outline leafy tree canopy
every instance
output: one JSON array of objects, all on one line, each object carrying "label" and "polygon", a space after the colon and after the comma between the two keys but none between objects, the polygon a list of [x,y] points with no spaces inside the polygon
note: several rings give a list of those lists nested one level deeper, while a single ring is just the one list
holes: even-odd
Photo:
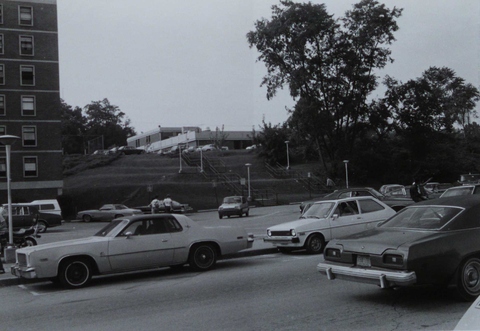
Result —
[{"label": "leafy tree canopy", "polygon": [[402,10],[395,8],[391,10],[374,0],[363,0],[357,4],[341,18],[335,19],[327,12],[324,4],[297,3],[287,0],[281,0],[279,5],[272,6],[272,16],[271,20],[261,19],[255,23],[255,30],[248,33],[247,37],[250,47],[255,47],[260,53],[258,60],[264,62],[267,68],[267,74],[261,83],[267,87],[267,98],[273,98],[278,89],[288,85],[291,96],[298,100],[290,119],[292,124],[297,126],[297,131],[303,131],[309,139],[305,143],[315,144],[321,159],[327,158],[331,161],[337,160],[352,152],[357,135],[367,121],[370,109],[366,104],[367,97],[378,85],[374,70],[383,68],[391,59],[388,46],[395,40],[393,34],[398,28],[395,19],[401,15]]},{"label": "leafy tree canopy", "polygon": [[130,119],[125,118],[125,114],[120,110],[118,106],[111,105],[108,99],[104,99],[100,101],[93,101],[82,109],[78,107],[73,108],[62,100],[62,124],[63,146],[65,153],[83,153],[86,147],[87,141],[94,138],[103,136],[104,148],[126,145],[127,136],[128,137],[136,134],[134,128],[130,126]]}]

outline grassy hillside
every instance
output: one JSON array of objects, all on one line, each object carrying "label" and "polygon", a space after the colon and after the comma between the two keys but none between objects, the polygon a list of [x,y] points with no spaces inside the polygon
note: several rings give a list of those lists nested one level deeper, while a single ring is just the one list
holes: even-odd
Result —
[{"label": "grassy hillside", "polygon": [[[145,154],[141,155],[122,155],[107,159],[102,156],[102,163],[93,156],[84,156],[79,160],[66,160],[65,164],[69,164],[70,168],[66,170],[66,174],[74,173],[65,178],[65,184],[64,195],[70,199],[76,211],[86,209],[97,208],[106,203],[123,203],[130,207],[147,205],[155,194],[162,198],[168,194],[175,200],[183,203],[187,203],[196,210],[217,208],[223,197],[233,194],[224,186],[218,183],[214,188],[213,181],[214,177],[206,178],[199,173],[196,168],[183,165],[183,173],[179,174],[179,159],[162,156],[155,154]],[[275,191],[277,195],[269,197],[275,200],[280,204],[308,199],[310,195],[308,191],[292,179],[274,179],[268,173],[261,159],[254,153],[243,150],[235,151],[218,152],[215,156],[225,164],[225,171],[239,174],[242,178],[247,178],[246,162],[252,164],[250,168],[251,186],[256,189],[269,189]],[[306,171],[313,171],[314,164],[298,166]],[[318,195],[322,192],[312,192],[312,196]],[[147,191],[150,186],[153,192]],[[93,167],[88,170],[88,164]]]}]

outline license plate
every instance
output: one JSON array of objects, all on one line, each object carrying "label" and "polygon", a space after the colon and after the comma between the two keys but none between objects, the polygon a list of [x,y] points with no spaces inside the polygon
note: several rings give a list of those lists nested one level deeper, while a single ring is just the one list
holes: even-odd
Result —
[{"label": "license plate", "polygon": [[371,257],[367,256],[358,255],[357,258],[357,266],[367,267],[371,267],[371,263],[370,258]]}]

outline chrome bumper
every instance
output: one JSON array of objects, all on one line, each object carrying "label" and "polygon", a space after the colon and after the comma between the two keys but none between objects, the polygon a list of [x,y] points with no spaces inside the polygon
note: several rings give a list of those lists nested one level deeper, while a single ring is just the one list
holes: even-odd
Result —
[{"label": "chrome bumper", "polygon": [[322,274],[326,275],[329,280],[337,279],[343,279],[351,281],[359,282],[378,285],[382,288],[388,288],[398,286],[407,286],[415,284],[417,279],[415,272],[396,271],[392,271],[380,269],[370,269],[358,267],[352,265],[348,266],[325,262],[320,262],[317,266],[317,270]]},{"label": "chrome bumper", "polygon": [[15,265],[11,267],[11,274],[17,277],[22,278],[30,279],[37,278],[37,276],[34,268],[22,268],[16,265]]}]

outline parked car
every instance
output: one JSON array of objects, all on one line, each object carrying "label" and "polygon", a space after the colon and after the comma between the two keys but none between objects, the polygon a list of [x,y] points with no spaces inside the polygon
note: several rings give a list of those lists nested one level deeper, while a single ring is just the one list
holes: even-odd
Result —
[{"label": "parked car", "polygon": [[459,183],[462,184],[476,184],[480,183],[480,174],[463,174],[461,175],[460,176]]},{"label": "parked car", "polygon": [[118,148],[118,152],[119,152],[126,155],[137,155],[141,154],[145,152],[143,149],[139,149],[132,146],[122,146]]},{"label": "parked car", "polygon": [[403,197],[407,197],[407,193],[404,185],[394,184],[388,184],[380,187],[379,192],[383,194],[385,196],[390,196],[399,197],[397,196]]},{"label": "parked car", "polygon": [[246,150],[253,150],[257,148],[257,145],[253,144],[255,145],[251,145],[247,147],[246,146]]},{"label": "parked car", "polygon": [[223,198],[223,204],[219,206],[218,210],[219,218],[221,219],[225,216],[229,217],[234,215],[238,215],[240,217],[244,216],[249,216],[249,205],[247,199],[243,196],[231,196]]},{"label": "parked car", "polygon": [[194,270],[205,271],[213,268],[220,257],[253,247],[253,234],[248,234],[243,228],[223,226],[204,227],[184,215],[154,214],[115,219],[91,237],[39,245],[31,249],[17,249],[16,254],[16,264],[10,269],[16,277],[46,279],[59,282],[67,288],[79,288],[88,284],[92,276],[169,266],[176,267],[187,264]]},{"label": "parked car", "polygon": [[467,184],[465,185],[452,187],[445,190],[440,197],[442,198],[454,196],[465,195],[480,194],[480,184]]},{"label": "parked car", "polygon": [[40,211],[43,212],[52,213],[56,214],[60,216],[62,215],[61,207],[56,199],[46,199],[42,200],[35,200],[29,203],[32,205],[37,206]]},{"label": "parked car", "polygon": [[[172,200],[172,204],[171,205],[172,209],[171,213],[184,213],[194,210],[188,204],[180,203],[174,200]],[[146,206],[142,206],[134,207],[134,209],[138,209],[142,211],[142,213],[147,214],[151,213],[151,206],[149,205],[144,205]],[[164,214],[165,210],[165,206],[162,199],[161,201],[160,199],[159,212]]]},{"label": "parked car", "polygon": [[356,197],[352,198],[334,199],[316,202],[297,220],[276,225],[268,228],[264,241],[271,243],[284,253],[300,249],[306,249],[308,253],[319,254],[323,252],[326,243],[333,238],[343,237],[350,234],[356,233],[375,226],[378,222],[383,221],[395,214],[395,211],[380,201],[372,197]]},{"label": "parked car", "polygon": [[324,196],[324,199],[338,199],[347,197],[364,196],[370,196],[375,198],[383,202],[396,211],[398,211],[404,208],[409,205],[415,203],[412,199],[408,197],[387,196],[370,187],[364,187],[362,188],[352,188],[340,189],[333,192]]},{"label": "parked car", "polygon": [[78,212],[76,218],[78,220],[83,220],[84,222],[97,221],[109,221],[113,219],[125,216],[129,216],[138,214],[142,214],[142,210],[129,208],[122,204],[106,204],[97,210],[87,210]]},{"label": "parked car", "polygon": [[213,151],[217,149],[214,144],[210,144],[202,146],[202,148],[201,148],[203,152],[212,151]]},{"label": "parked car", "polygon": [[[29,203],[12,203],[12,218],[13,230],[18,230],[24,228],[28,228],[35,224],[36,219],[38,214],[38,219],[37,224],[39,233],[43,233],[47,231],[48,228],[62,225],[64,221],[63,220],[62,216],[54,213],[40,211],[37,205],[33,205]],[[6,221],[8,222],[8,204],[3,204],[1,208],[1,212]]]},{"label": "parked car", "polygon": [[330,279],[343,279],[374,284],[384,288],[428,284],[440,286],[456,285],[457,291],[463,299],[472,301],[480,295],[480,220],[480,195],[470,195],[426,200],[404,208],[384,223],[373,229],[341,239],[332,240],[325,248],[324,257],[316,268]]}]

